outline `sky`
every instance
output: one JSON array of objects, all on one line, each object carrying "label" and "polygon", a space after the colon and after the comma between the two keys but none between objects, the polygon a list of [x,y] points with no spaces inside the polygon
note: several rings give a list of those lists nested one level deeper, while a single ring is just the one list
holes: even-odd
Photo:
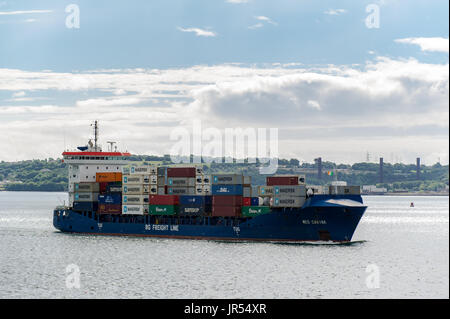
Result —
[{"label": "sky", "polygon": [[196,121],[201,121],[202,128],[216,128],[222,132],[226,128],[278,128],[278,156],[309,162],[320,156],[325,160],[347,163],[366,161],[368,154],[371,161],[414,163],[417,156],[426,164],[449,163],[449,84],[448,1],[408,1],[392,0],[374,1],[241,0],[101,1],[22,1],[0,0],[0,160],[9,161],[39,158],[59,158],[63,150],[86,144],[91,135],[90,123],[94,120],[100,120],[100,137],[105,149],[107,140],[117,141],[119,148],[137,154],[167,155],[175,142],[169,138],[178,127],[190,130]]}]

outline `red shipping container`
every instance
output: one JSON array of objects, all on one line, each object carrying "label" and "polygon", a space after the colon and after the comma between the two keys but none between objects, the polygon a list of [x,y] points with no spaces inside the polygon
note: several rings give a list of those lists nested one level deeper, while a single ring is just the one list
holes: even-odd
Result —
[{"label": "red shipping container", "polygon": [[239,217],[241,214],[241,207],[223,206],[213,206],[212,209],[212,216],[219,217]]},{"label": "red shipping container", "polygon": [[251,206],[251,197],[244,197],[243,200],[243,206]]},{"label": "red shipping container", "polygon": [[299,177],[297,176],[274,176],[270,177],[267,177],[266,180],[266,184],[267,186],[282,185],[299,185],[298,182]]},{"label": "red shipping container", "polygon": [[120,204],[99,204],[98,209],[99,214],[121,214],[122,210],[122,205]]},{"label": "red shipping container", "polygon": [[212,198],[212,205],[223,206],[242,206],[243,201],[243,197],[238,195],[237,196],[223,195],[213,195]]},{"label": "red shipping container", "polygon": [[100,193],[104,193],[108,190],[107,189],[108,182],[100,182],[99,185],[99,191]]},{"label": "red shipping container", "polygon": [[196,177],[196,169],[193,167],[173,167],[171,168],[167,168],[167,176],[170,177]]},{"label": "red shipping container", "polygon": [[179,203],[179,196],[177,195],[150,195],[149,198],[149,204],[152,205],[178,205]]}]

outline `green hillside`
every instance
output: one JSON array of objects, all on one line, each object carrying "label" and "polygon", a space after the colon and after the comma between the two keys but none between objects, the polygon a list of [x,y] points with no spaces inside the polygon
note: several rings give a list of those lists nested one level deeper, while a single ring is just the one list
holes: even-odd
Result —
[{"label": "green hillside", "polygon": [[[375,163],[356,163],[352,165],[338,164],[327,162],[323,162],[323,170],[322,179],[318,180],[316,164],[310,163],[304,163],[300,165],[297,159],[280,159],[277,174],[306,174],[307,183],[311,185],[319,185],[328,184],[334,180],[346,181],[350,185],[375,185],[388,188],[389,191],[407,191],[411,192],[432,191],[444,191],[449,184],[449,167],[438,164],[431,166],[422,165],[419,180],[417,177],[416,166],[412,164],[393,164],[385,163],[383,168],[384,174],[384,181],[380,184],[379,171],[379,165]],[[0,162],[0,190],[17,191],[67,191],[67,165],[63,164],[60,159],[50,159],[43,160],[31,160],[16,162]],[[246,175],[252,176],[252,183],[256,185],[264,185],[266,175],[259,175],[259,164],[239,163],[202,163],[205,173],[241,172]],[[170,165],[170,157],[144,156],[133,155],[130,161],[137,162],[147,161],[153,164]],[[328,176],[327,171],[333,172],[333,176]]]}]

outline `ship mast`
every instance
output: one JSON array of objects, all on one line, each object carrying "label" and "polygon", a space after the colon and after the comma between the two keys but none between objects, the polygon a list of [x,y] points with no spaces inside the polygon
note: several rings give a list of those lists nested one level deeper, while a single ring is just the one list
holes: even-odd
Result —
[{"label": "ship mast", "polygon": [[98,122],[96,119],[94,122],[94,147],[95,151],[97,151],[97,147],[98,135]]}]

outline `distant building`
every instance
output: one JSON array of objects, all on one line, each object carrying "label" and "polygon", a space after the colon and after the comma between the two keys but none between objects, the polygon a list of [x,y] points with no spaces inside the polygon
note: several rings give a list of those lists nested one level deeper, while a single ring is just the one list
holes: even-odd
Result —
[{"label": "distant building", "polygon": [[379,188],[375,185],[363,185],[362,188],[362,193],[365,194],[383,194],[387,192],[387,188]]}]

